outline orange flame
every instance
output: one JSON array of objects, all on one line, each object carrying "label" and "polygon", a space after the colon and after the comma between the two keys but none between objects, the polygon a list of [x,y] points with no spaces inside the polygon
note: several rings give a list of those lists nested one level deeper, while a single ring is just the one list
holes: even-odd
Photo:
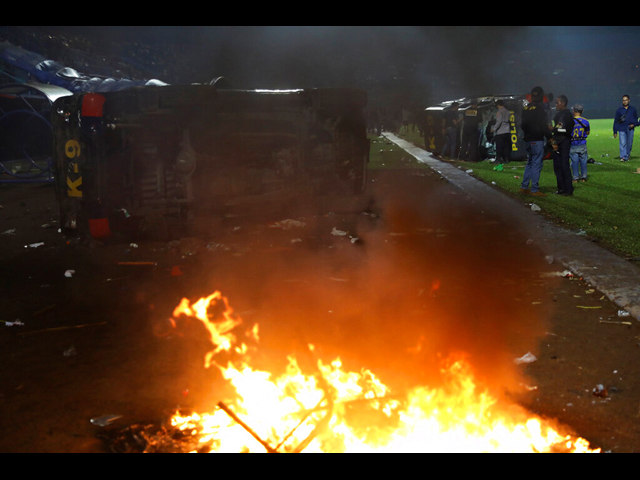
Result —
[{"label": "orange flame", "polygon": [[[289,357],[285,373],[273,380],[270,372],[255,370],[244,361],[227,363],[226,367],[213,363],[213,356],[222,351],[232,351],[237,338],[230,332],[241,323],[220,293],[215,293],[192,304],[184,298],[174,312],[176,318],[183,314],[200,319],[207,328],[215,348],[206,357],[205,366],[217,365],[224,379],[234,387],[237,397],[230,402],[220,402],[211,414],[173,415],[171,422],[175,427],[198,437],[200,444],[213,452],[537,452],[598,452],[584,439],[560,433],[546,422],[516,407],[502,405],[486,391],[476,385],[471,366],[463,356],[452,358],[442,368],[443,387],[438,388],[418,387],[403,396],[392,396],[386,386],[370,371],[345,372],[339,358],[327,364],[318,360],[315,374],[304,374],[294,357]],[[225,311],[210,313],[213,301]],[[247,334],[257,340],[257,324]],[[247,348],[243,346],[234,350],[242,354]]]}]

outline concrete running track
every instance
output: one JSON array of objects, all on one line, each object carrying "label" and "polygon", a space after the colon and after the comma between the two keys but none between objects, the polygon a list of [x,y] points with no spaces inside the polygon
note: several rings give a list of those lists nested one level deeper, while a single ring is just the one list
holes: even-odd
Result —
[{"label": "concrete running track", "polygon": [[482,207],[501,214],[505,220],[526,230],[529,237],[545,254],[553,257],[553,262],[561,264],[576,276],[581,277],[604,294],[621,309],[628,311],[631,315],[640,321],[640,269],[617,255],[599,246],[583,236],[554,224],[535,211],[492,187],[475,178],[464,170],[435,158],[432,154],[388,132],[383,132],[386,138],[400,147],[419,161],[427,165],[466,194],[475,202]]}]

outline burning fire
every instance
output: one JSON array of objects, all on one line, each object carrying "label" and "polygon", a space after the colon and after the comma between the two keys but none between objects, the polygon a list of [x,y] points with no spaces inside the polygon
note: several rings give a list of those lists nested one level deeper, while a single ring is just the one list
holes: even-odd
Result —
[{"label": "burning fire", "polygon": [[[225,452],[560,452],[600,452],[591,448],[586,440],[561,433],[541,419],[512,406],[504,406],[475,383],[471,366],[463,357],[451,358],[442,366],[443,386],[436,388],[421,386],[402,396],[396,396],[370,371],[346,372],[338,358],[329,363],[317,360],[317,371],[312,374],[304,374],[294,357],[289,357],[285,373],[275,379],[270,372],[255,370],[249,365],[247,344],[239,343],[233,331],[242,323],[219,292],[215,293],[192,304],[185,298],[174,311],[175,322],[183,315],[199,319],[208,330],[214,349],[205,357],[205,367],[215,365],[235,390],[237,398],[219,403],[212,412],[185,416],[176,413],[171,419],[172,425],[187,434],[197,437],[201,447],[198,451]],[[241,357],[241,361],[228,361],[226,366],[217,363],[214,358],[222,352],[231,352]],[[258,341],[257,325],[247,332],[248,338]]]}]

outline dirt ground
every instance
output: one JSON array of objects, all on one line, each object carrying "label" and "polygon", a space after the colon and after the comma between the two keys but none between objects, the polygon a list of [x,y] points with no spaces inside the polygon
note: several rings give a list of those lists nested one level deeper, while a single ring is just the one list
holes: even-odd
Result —
[{"label": "dirt ground", "polygon": [[[107,452],[110,447],[98,437],[102,429],[89,419],[111,414],[120,415],[119,425],[164,420],[178,408],[206,411],[228,394],[217,370],[203,368],[204,355],[211,348],[202,327],[169,328],[168,319],[182,298],[194,300],[220,290],[246,325],[260,324],[260,365],[281,369],[289,353],[305,358],[308,342],[317,346],[317,353],[328,360],[340,355],[347,369],[369,368],[396,390],[437,381],[438,360],[455,351],[465,351],[480,382],[535,414],[554,419],[605,452],[640,452],[640,326],[634,318],[617,316],[618,308],[583,280],[555,275],[565,268],[549,261],[525,233],[476,205],[432,171],[406,169],[372,175],[370,183],[371,206],[365,211],[315,209],[307,212],[253,212],[217,220],[214,234],[162,242],[142,239],[84,242],[58,234],[55,195],[52,185],[0,185],[0,262],[2,275],[0,329],[0,452]],[[537,360],[516,366],[514,359],[533,352]],[[304,222],[288,229],[274,222],[288,219]],[[600,384],[607,394],[593,394]],[[154,262],[149,265],[120,262]]]}]

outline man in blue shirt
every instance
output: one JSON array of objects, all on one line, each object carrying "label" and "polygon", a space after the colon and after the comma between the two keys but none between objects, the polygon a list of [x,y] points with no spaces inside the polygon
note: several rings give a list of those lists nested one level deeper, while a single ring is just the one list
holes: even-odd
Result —
[{"label": "man in blue shirt", "polygon": [[586,182],[587,176],[587,161],[588,157],[587,146],[587,138],[590,132],[590,125],[589,121],[581,116],[583,112],[583,106],[580,104],[575,104],[573,108],[574,122],[574,127],[572,137],[570,153],[572,173],[573,173],[573,182],[576,183],[580,180],[582,182]]},{"label": "man in blue shirt", "polygon": [[629,104],[630,98],[627,94],[622,96],[622,106],[618,108],[615,114],[613,126],[613,132],[614,138],[619,138],[620,159],[622,163],[629,160],[633,142],[633,137],[634,127],[639,123],[636,108]]}]

